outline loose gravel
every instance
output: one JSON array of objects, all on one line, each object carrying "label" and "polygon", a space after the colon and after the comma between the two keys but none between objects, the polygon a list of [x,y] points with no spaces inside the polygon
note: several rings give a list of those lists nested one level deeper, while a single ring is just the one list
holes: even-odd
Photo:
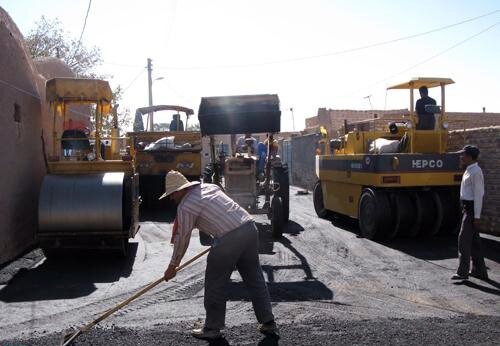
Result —
[{"label": "loose gravel", "polygon": [[[74,345],[124,345],[213,345],[336,345],[497,345],[500,341],[500,317],[467,315],[448,319],[432,318],[410,319],[387,319],[352,321],[332,319],[314,319],[304,322],[280,325],[280,336],[264,336],[258,333],[255,324],[245,324],[229,328],[224,331],[225,338],[210,342],[202,341],[192,338],[189,333],[193,325],[188,322],[163,325],[155,325],[148,329],[132,329],[116,327],[95,329],[77,338]],[[22,340],[12,340],[1,343],[2,346],[12,346],[31,345],[36,346],[55,345],[59,343],[63,334],[58,333],[47,335],[42,333]]]}]

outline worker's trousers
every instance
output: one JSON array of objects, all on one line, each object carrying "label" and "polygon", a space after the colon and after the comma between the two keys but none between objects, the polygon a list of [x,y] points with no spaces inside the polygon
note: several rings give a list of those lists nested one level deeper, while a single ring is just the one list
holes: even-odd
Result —
[{"label": "worker's trousers", "polygon": [[481,248],[481,242],[479,232],[474,226],[473,222],[474,218],[474,205],[473,201],[462,201],[463,207],[462,223],[458,239],[459,261],[459,267],[456,273],[461,276],[469,276],[470,262],[472,257],[472,271],[481,274],[486,272],[486,268],[484,259]]},{"label": "worker's trousers", "polygon": [[234,268],[238,270],[248,290],[258,322],[265,323],[274,320],[270,301],[270,297],[260,264],[258,254],[259,243],[257,227],[253,221],[248,222],[216,240],[216,244],[211,250],[208,256],[205,277],[205,290],[204,303],[206,314],[205,327],[212,329],[222,329],[225,324],[225,319],[228,284]]}]

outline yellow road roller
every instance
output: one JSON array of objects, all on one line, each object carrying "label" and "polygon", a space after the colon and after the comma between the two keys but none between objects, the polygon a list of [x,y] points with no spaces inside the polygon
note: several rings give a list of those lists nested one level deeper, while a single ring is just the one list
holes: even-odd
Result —
[{"label": "yellow road roller", "polygon": [[[420,77],[388,88],[410,90],[410,108],[409,116],[402,116],[390,120],[384,119],[385,124],[380,124],[381,119],[374,119],[370,130],[359,130],[354,128],[338,138],[330,139],[316,158],[316,172],[318,180],[314,188],[313,198],[315,210],[319,217],[326,217],[330,214],[344,215],[357,219],[362,236],[371,239],[385,239],[400,236],[414,237],[418,235],[431,236],[441,233],[453,232],[458,228],[460,215],[459,196],[459,187],[463,171],[460,166],[459,154],[447,152],[448,130],[449,125],[445,110],[445,86],[454,83],[450,78],[428,78]],[[433,117],[433,128],[419,129],[419,119],[414,107],[414,90],[424,86],[428,88],[440,88],[441,98],[441,106],[429,104],[425,106],[425,112]]]},{"label": "yellow road roller", "polygon": [[[46,82],[46,99],[53,114],[52,152],[46,154],[47,174],[43,181],[39,198],[38,214],[39,218],[37,237],[42,248],[48,254],[60,249],[90,248],[95,249],[117,249],[126,255],[128,247],[128,239],[135,236],[138,229],[139,198],[138,193],[138,177],[134,169],[134,164],[130,155],[120,156],[118,141],[124,140],[116,137],[107,138],[103,136],[103,120],[111,111],[112,92],[107,81],[92,79],[54,78]],[[94,130],[77,128],[63,128],[62,133],[58,133],[58,123],[67,124],[67,108],[73,104],[88,105],[95,116]],[[111,141],[112,155],[106,155],[104,141]],[[111,130],[112,136],[117,132]]]}]

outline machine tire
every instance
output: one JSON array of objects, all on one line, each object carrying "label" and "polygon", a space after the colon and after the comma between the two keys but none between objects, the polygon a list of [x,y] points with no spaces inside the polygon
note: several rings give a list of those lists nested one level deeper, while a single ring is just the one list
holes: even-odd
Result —
[{"label": "machine tire", "polygon": [[423,216],[422,223],[420,229],[419,235],[426,237],[431,237],[435,235],[439,230],[442,222],[443,216],[443,210],[440,199],[437,193],[433,191],[420,191],[419,195],[422,202],[423,212]]},{"label": "machine tire", "polygon": [[284,219],[283,212],[283,202],[280,196],[275,195],[271,202],[271,212],[270,210],[271,218],[271,227],[272,233],[275,238],[279,238],[282,237],[284,224],[283,219]]},{"label": "machine tire", "polygon": [[289,181],[288,168],[286,164],[284,164],[280,167],[273,168],[273,178],[274,182],[277,182],[279,186],[277,192],[276,190],[275,194],[282,198],[283,212],[283,221],[285,225],[289,219]]},{"label": "machine tire", "polygon": [[411,238],[416,237],[419,232],[422,223],[423,217],[423,211],[422,202],[417,192],[413,191],[410,195],[410,198],[414,212],[415,218],[414,216],[414,221],[411,226],[406,230],[405,235]]},{"label": "machine tire", "polygon": [[412,224],[415,218],[410,198],[406,192],[402,191],[397,191],[390,194],[391,207],[394,212],[395,221],[391,232],[388,232],[387,237],[388,239],[392,239],[399,235],[403,234]]},{"label": "machine tire", "polygon": [[322,188],[321,181],[318,180],[315,184],[314,188],[313,189],[313,200],[314,208],[318,217],[325,219],[329,216],[329,212],[324,206],[324,202]]},{"label": "machine tire", "polygon": [[461,211],[458,192],[456,191],[450,190],[439,190],[438,193],[443,209],[443,218],[440,229],[437,235],[453,235],[457,234],[460,227],[461,221]]},{"label": "machine tire", "polygon": [[369,239],[383,239],[387,234],[390,227],[394,220],[392,219],[390,205],[388,197],[386,193],[382,191],[378,191],[370,188],[365,188],[362,193],[359,204],[358,214],[359,228],[363,237]]}]

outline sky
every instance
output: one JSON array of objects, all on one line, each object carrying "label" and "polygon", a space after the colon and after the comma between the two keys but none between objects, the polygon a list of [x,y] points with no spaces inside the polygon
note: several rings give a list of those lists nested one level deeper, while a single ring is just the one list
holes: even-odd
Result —
[{"label": "sky", "polygon": [[[134,112],[136,108],[148,105],[147,73],[146,69],[147,57],[153,60],[153,81],[153,104],[176,104],[191,108],[197,113],[201,97],[212,96],[276,93],[280,96],[282,115],[281,131],[302,130],[305,125],[305,118],[316,116],[318,108],[347,109],[392,109],[409,108],[408,92],[398,90],[386,91],[387,87],[417,77],[450,77],[457,83],[447,87],[446,106],[448,111],[465,112],[500,112],[500,1],[426,0],[413,1],[399,0],[286,0],[158,0],[92,0],[82,41],[85,46],[96,46],[101,49],[103,62],[98,71],[108,76],[112,89],[119,85],[126,89],[120,107]],[[50,19],[57,18],[69,37],[79,38],[90,0],[30,0],[1,0],[0,4],[11,16],[24,35],[28,34],[42,15]],[[435,32],[362,49],[358,48],[429,32]],[[430,96],[440,101],[439,89],[430,89]],[[481,16],[488,15],[451,27],[447,26]]]}]

